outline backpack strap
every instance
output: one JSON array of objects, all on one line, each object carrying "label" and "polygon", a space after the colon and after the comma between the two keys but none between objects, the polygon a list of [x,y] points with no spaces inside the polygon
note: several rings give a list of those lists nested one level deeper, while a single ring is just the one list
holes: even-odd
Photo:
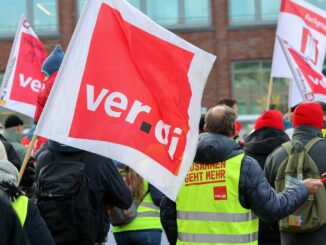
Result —
[{"label": "backpack strap", "polygon": [[317,143],[320,141],[324,140],[325,139],[320,137],[316,137],[312,139],[305,145],[305,149],[308,153],[312,147]]},{"label": "backpack strap", "polygon": [[291,142],[289,141],[284,143],[283,142],[282,146],[285,150],[288,156],[291,154],[293,146]]}]

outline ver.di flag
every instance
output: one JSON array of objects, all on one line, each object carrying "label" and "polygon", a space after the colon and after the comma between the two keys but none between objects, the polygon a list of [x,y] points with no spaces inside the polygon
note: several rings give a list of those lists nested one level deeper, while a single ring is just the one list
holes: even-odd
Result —
[{"label": "ver.di flag", "polygon": [[179,189],[193,160],[196,148],[203,90],[208,76],[216,57],[196,47],[156,24],[126,1],[102,0],[87,1],[74,33],[52,90],[37,126],[36,134],[62,143],[109,157],[128,165],[172,199],[176,198]]},{"label": "ver.di flag", "polygon": [[15,37],[10,55],[5,72],[3,81],[0,92],[1,105],[6,108],[16,111],[33,118],[35,112],[38,93],[44,88],[43,80],[43,76],[41,72],[41,66],[47,55],[46,49],[33,31],[31,26],[24,17],[21,17]]},{"label": "ver.di flag", "polygon": [[283,51],[290,67],[295,82],[304,101],[319,101],[326,102],[326,79],[324,75],[316,69],[313,64],[307,56],[305,56],[297,51],[286,42],[282,38],[278,37],[280,43]]},{"label": "ver.di flag", "polygon": [[[281,5],[276,34],[280,37],[285,40],[294,48],[304,54],[319,71],[322,70],[324,62],[326,49],[326,12],[323,10],[307,2],[300,0],[293,1],[291,0],[282,0]],[[272,67],[271,76],[274,77],[290,78],[290,89],[289,93],[290,95],[289,104],[291,107],[296,105],[304,100],[301,95],[299,90],[295,82],[293,82],[293,76],[285,57],[279,42],[276,40],[275,42]]]}]

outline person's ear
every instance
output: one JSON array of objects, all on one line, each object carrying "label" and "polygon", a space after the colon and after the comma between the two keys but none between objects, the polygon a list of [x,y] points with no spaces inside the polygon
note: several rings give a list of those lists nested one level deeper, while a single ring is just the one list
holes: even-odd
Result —
[{"label": "person's ear", "polygon": [[203,132],[208,132],[206,123],[205,123],[203,128]]}]

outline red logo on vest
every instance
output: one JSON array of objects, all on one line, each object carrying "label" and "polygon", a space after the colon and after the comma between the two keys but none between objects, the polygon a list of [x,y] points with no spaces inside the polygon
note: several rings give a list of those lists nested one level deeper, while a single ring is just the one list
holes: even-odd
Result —
[{"label": "red logo on vest", "polygon": [[214,200],[227,200],[227,191],[226,186],[217,186],[219,187],[214,187]]}]

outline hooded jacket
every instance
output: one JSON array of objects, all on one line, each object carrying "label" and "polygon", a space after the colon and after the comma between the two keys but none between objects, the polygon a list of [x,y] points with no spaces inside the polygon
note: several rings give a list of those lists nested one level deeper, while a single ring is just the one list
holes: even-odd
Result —
[{"label": "hooded jacket", "polygon": [[[246,137],[244,143],[245,143],[244,148],[246,155],[250,156],[256,160],[257,160],[262,169],[264,169],[265,162],[270,153],[271,153],[282,144],[290,140],[287,134],[283,131],[279,129],[270,127],[264,127],[256,130]],[[274,244],[276,245],[280,244],[280,234],[278,230],[273,230],[264,222],[260,220],[259,225],[259,233],[258,237],[259,241],[259,244],[268,245]]]},{"label": "hooded jacket", "polygon": [[38,158],[36,168],[36,180],[38,178],[41,168],[54,161],[54,154],[60,158],[69,161],[80,161],[85,164],[86,174],[89,179],[89,185],[92,201],[91,199],[96,224],[101,224],[99,230],[96,231],[95,237],[97,237],[97,241],[101,241],[109,230],[110,221],[107,212],[107,206],[115,206],[124,209],[128,209],[132,202],[132,198],[129,189],[125,183],[111,159],[89,152],[78,149],[49,140],[48,145],[48,149],[43,151]]},{"label": "hooded jacket", "polygon": [[[288,233],[281,232],[281,236],[282,244],[289,245],[315,245],[324,244],[326,240],[326,223],[321,228],[311,233],[300,234]],[[283,147],[279,147],[267,158],[264,171],[266,177],[273,187],[278,169],[280,165],[285,159],[287,157],[287,153]],[[320,129],[312,126],[299,126],[294,129],[292,141],[300,141],[305,145],[312,139],[316,137],[322,137],[322,133]],[[313,160],[316,164],[321,174],[326,172],[326,166],[325,162],[326,152],[326,140],[318,142],[312,147],[308,153]]]},{"label": "hooded jacket", "polygon": [[[281,194],[278,194],[273,190],[264,176],[263,172],[257,161],[250,157],[246,156],[242,160],[239,183],[239,201],[243,207],[251,210],[262,219],[268,222],[274,222],[286,216],[304,203],[308,196],[308,191],[304,185],[300,183],[288,189]],[[201,164],[219,162],[224,161],[243,152],[241,148],[235,141],[230,138],[220,134],[214,133],[205,133],[200,135],[196,155],[194,161]],[[161,203],[161,221],[170,243],[175,244],[177,237],[176,204],[170,200],[165,196]]]},{"label": "hooded jacket", "polygon": [[244,143],[244,150],[247,155],[253,157],[258,162],[262,169],[264,169],[265,162],[269,154],[271,153],[282,144],[290,140],[287,134],[283,131],[275,128],[267,127],[263,127],[253,132],[246,137]]}]

